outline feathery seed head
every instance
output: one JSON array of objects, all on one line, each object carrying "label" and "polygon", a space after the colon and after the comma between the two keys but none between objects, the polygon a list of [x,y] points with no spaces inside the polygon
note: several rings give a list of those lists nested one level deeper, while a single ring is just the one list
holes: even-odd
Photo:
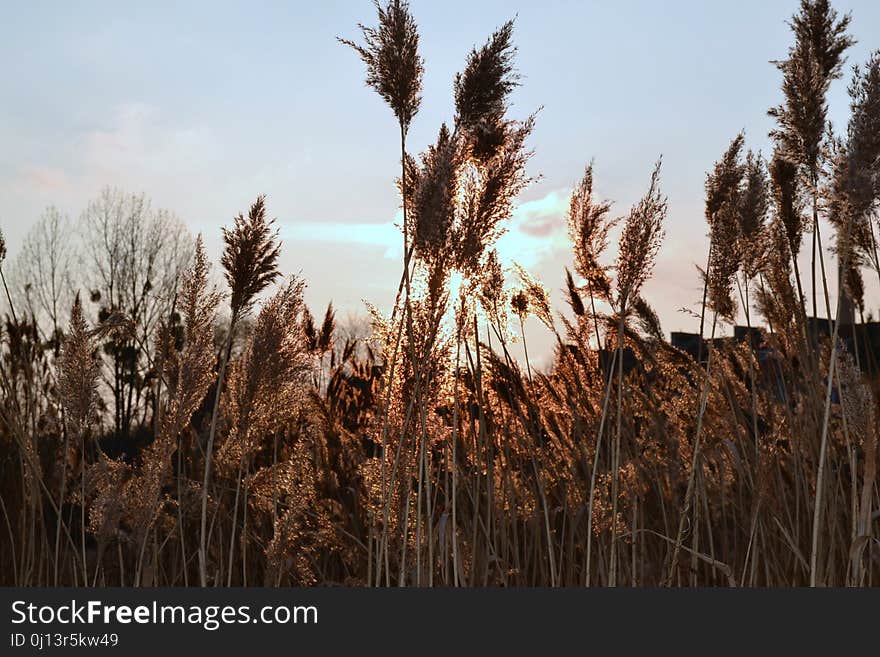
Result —
[{"label": "feathery seed head", "polygon": [[737,211],[740,198],[740,187],[744,173],[744,168],[741,161],[741,155],[745,138],[743,133],[739,133],[731,142],[721,159],[715,164],[712,172],[708,174],[705,185],[706,193],[706,218],[710,228],[721,213],[728,213],[726,220],[730,221]]},{"label": "feathery seed head", "polygon": [[405,0],[390,0],[384,7],[374,1],[378,17],[378,26],[374,28],[359,25],[364,41],[363,46],[347,39],[337,39],[342,43],[354,49],[362,59],[367,69],[366,84],[374,89],[392,109],[405,133],[418,110],[421,99],[422,78],[424,70],[423,61],[418,53],[419,37],[416,23]]},{"label": "feathery seed head", "polygon": [[529,298],[525,291],[521,290],[514,293],[511,298],[511,307],[513,311],[522,321],[529,314]]},{"label": "feathery seed head", "polygon": [[468,56],[465,70],[456,76],[455,85],[455,100],[458,123],[464,127],[473,127],[486,120],[499,120],[506,110],[506,98],[518,84],[519,76],[513,69],[513,59],[516,49],[512,42],[513,28],[514,23],[511,19],[497,29],[479,50],[474,48]]},{"label": "feathery seed head", "polygon": [[[554,325],[551,307],[549,297],[549,292],[544,285],[532,277],[524,268],[517,264],[515,268],[522,285],[522,294],[526,295],[527,303],[526,308],[532,312],[548,329],[553,330]],[[525,315],[516,306],[522,306],[522,300],[518,300],[514,306],[514,310],[520,315]]]},{"label": "feathery seed head", "polygon": [[570,270],[566,266],[566,287],[569,298],[569,303],[576,316],[580,317],[585,314],[585,306],[576,285],[575,284]]},{"label": "feathery seed head", "polygon": [[771,187],[776,215],[784,228],[792,256],[796,257],[800,251],[805,225],[805,218],[802,211],[802,201],[798,191],[797,166],[784,157],[778,149],[774,154],[770,164]]},{"label": "feathery seed head", "polygon": [[742,191],[739,218],[738,250],[743,270],[749,279],[753,279],[758,273],[765,247],[765,225],[770,203],[766,165],[761,155],[749,151],[746,157],[744,186]]},{"label": "feathery seed head", "polygon": [[411,221],[414,226],[413,242],[417,255],[427,261],[434,259],[445,250],[449,242],[454,219],[460,160],[459,150],[457,140],[443,123],[439,132],[436,143],[430,146],[422,158],[422,166],[417,176],[412,179],[418,185],[412,187]]},{"label": "feathery seed head", "polygon": [[599,263],[599,258],[608,245],[608,234],[618,221],[609,216],[611,203],[607,201],[598,201],[593,194],[593,167],[592,162],[585,170],[584,176],[572,192],[567,220],[569,236],[573,244],[575,260],[575,270],[584,279],[588,281],[592,293],[607,300],[610,290],[606,268]]},{"label": "feathery seed head", "polygon": [[790,26],[795,36],[795,44],[790,48],[788,58],[775,64],[783,74],[782,88],[786,104],[770,109],[769,114],[776,118],[779,128],[770,133],[784,157],[798,164],[808,175],[812,184],[818,181],[822,137],[825,131],[827,115],[826,95],[831,81],[839,77],[844,60],[843,54],[855,41],[845,33],[850,21],[848,14],[839,20],[837,12],[831,8],[828,0],[801,0],[800,12],[793,17]]},{"label": "feathery seed head", "polygon": [[479,299],[485,311],[493,320],[504,304],[505,291],[504,286],[505,281],[504,272],[498,256],[497,250],[493,249],[486,254],[482,267],[482,274],[480,278]]},{"label": "feathery seed head", "polygon": [[625,221],[621,236],[616,267],[617,277],[618,311],[625,311],[628,301],[637,295],[641,287],[650,276],[664,236],[663,224],[667,213],[667,199],[659,190],[659,180],[661,160],[658,160],[652,173],[649,188],[645,195],[631,210]]},{"label": "feathery seed head", "polygon": [[853,78],[848,90],[851,100],[851,115],[848,126],[846,143],[848,163],[851,178],[849,195],[858,212],[867,214],[880,199],[880,50],[873,52],[865,67],[854,67]]},{"label": "feathery seed head", "polygon": [[851,17],[848,13],[838,20],[838,13],[830,5],[829,0],[801,0],[799,13],[793,16],[790,25],[798,41],[807,45],[817,63],[819,71],[822,77],[829,80],[839,78],[844,61],[843,53],[851,46],[855,44],[855,40],[847,35],[846,31],[851,21]]},{"label": "feathery seed head", "polygon": [[317,343],[318,351],[323,354],[330,350],[333,342],[333,337],[336,327],[335,312],[332,302],[328,304],[318,337]]},{"label": "feathery seed head", "polygon": [[710,257],[707,275],[707,290],[709,306],[721,316],[732,320],[736,306],[733,296],[733,278],[739,269],[741,237],[744,227],[742,223],[745,207],[743,180],[747,172],[747,166],[742,163],[742,151],[744,144],[744,133],[739,133],[732,141],[722,157],[707,176],[706,185],[706,218],[710,228]]},{"label": "feathery seed head", "polygon": [[274,220],[267,220],[265,204],[265,196],[261,194],[250,208],[247,218],[240,214],[235,218],[233,228],[221,228],[225,247],[221,260],[231,292],[230,304],[233,316],[237,318],[249,310],[257,295],[277,279],[280,274],[277,268],[280,246],[277,229],[273,230]]},{"label": "feathery seed head", "polygon": [[456,266],[468,275],[475,275],[479,270],[479,263],[486,248],[491,247],[506,230],[504,223],[511,217],[514,199],[533,180],[525,174],[525,166],[533,153],[525,148],[525,142],[534,127],[534,115],[523,122],[509,122],[509,129],[499,149],[486,162],[470,162],[463,175],[462,207],[454,237]]},{"label": "feathery seed head", "polygon": [[97,384],[100,371],[100,362],[96,356],[94,344],[83,313],[80,297],[77,294],[71,311],[68,334],[63,343],[59,363],[59,391],[62,403],[69,416],[70,420],[78,433],[83,432],[92,419],[97,401]]}]

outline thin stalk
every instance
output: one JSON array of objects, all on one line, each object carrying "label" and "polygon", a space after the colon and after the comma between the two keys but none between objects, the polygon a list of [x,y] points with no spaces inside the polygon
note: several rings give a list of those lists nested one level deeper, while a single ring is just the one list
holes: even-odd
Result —
[{"label": "thin stalk", "polygon": [[590,484],[587,517],[586,577],[585,586],[590,586],[591,576],[591,560],[593,511],[600,449],[608,410],[614,369],[618,355],[617,349],[615,351],[609,369],[600,423],[596,438]]},{"label": "thin stalk", "polygon": [[207,587],[207,567],[206,550],[207,528],[207,502],[211,471],[213,447],[216,431],[216,427],[222,389],[226,371],[231,352],[233,337],[238,313],[233,313],[230,323],[229,333],[222,354],[221,364],[217,379],[208,440],[206,445],[204,474],[202,491],[199,557],[200,586]]},{"label": "thin stalk", "polygon": [[623,372],[625,316],[626,310],[624,301],[621,306],[618,329],[617,352],[618,390],[616,408],[616,429],[612,457],[612,492],[611,535],[609,578],[609,586],[616,587],[617,579],[617,548],[616,544],[617,536],[617,517],[619,490],[619,477],[621,442],[622,424]]},{"label": "thin stalk", "polygon": [[[813,518],[810,569],[810,586],[815,588],[818,584],[818,568],[819,530],[821,519],[823,489],[825,484],[825,462],[833,385],[838,351],[837,343],[839,327],[839,318],[842,296],[842,281],[839,279],[837,303],[831,342],[831,350],[824,404],[824,415],[821,436]],[[843,270],[848,266],[849,252],[849,234],[852,221],[849,217],[845,227],[843,244],[845,244]]]},{"label": "thin stalk", "polygon": [[690,471],[685,497],[679,519],[679,524],[667,578],[667,585],[671,585],[672,581],[677,570],[677,562],[682,546],[686,523],[694,492],[697,467],[699,467],[699,452],[704,416],[709,394],[709,383],[714,351],[714,340],[717,321],[717,312],[713,316],[711,335],[706,368],[703,380],[699,410]]}]

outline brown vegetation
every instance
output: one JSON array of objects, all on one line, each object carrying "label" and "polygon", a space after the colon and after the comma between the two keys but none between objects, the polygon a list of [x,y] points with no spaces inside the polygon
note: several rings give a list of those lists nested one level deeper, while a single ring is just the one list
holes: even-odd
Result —
[{"label": "brown vegetation", "polygon": [[[862,273],[880,273],[874,228],[880,196],[880,52],[853,72],[851,118],[845,136],[830,135],[825,98],[829,83],[842,75],[849,17],[839,18],[824,0],[804,0],[791,25],[796,43],[781,63],[784,103],[770,112],[779,122],[769,163],[738,134],[707,176],[705,216],[710,237],[696,350],[692,354],[668,342],[643,290],[662,245],[667,212],[658,159],[640,200],[620,217],[594,192],[592,163],[573,191],[568,219],[574,266],[564,290],[571,312],[553,313],[545,287],[520,268],[513,289],[494,249],[520,192],[529,184],[527,142],[536,117],[509,118],[509,96],[518,84],[511,21],[470,53],[454,84],[455,116],[419,158],[406,152],[406,133],[420,105],[422,67],[416,23],[403,0],[378,7],[378,27],[362,27],[363,45],[345,39],[367,66],[366,82],[389,104],[399,124],[404,254],[396,302],[389,317],[374,311],[370,337],[342,337],[331,305],[319,326],[303,302],[303,280],[278,281],[279,241],[262,196],[223,233],[229,317],[200,239],[185,249],[169,216],[148,212],[144,199],[107,191],[87,212],[83,223],[107,249],[93,252],[90,300],[75,295],[66,331],[58,314],[69,255],[59,246],[60,216],[50,211],[30,243],[24,287],[10,293],[0,366],[0,570],[5,585],[726,586],[871,586],[880,582],[877,352],[852,321],[864,312]],[[529,361],[522,320],[537,316],[557,342],[552,366],[541,372]],[[831,225],[840,280],[837,307],[832,308],[820,228]],[[797,259],[805,234],[813,240],[813,300],[805,298]],[[742,315],[748,328],[742,341],[718,337]],[[824,333],[812,319],[822,307],[835,320]],[[620,224],[617,259],[608,262],[609,235]],[[510,356],[513,342],[523,341],[525,361]]]}]

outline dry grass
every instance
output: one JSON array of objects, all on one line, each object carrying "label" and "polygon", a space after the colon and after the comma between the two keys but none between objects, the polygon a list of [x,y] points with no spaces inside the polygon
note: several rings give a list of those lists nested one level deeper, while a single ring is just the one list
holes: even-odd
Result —
[{"label": "dry grass", "polygon": [[[362,27],[363,45],[348,41],[367,66],[366,82],[389,104],[400,126],[404,256],[397,298],[389,317],[374,310],[369,338],[343,337],[331,305],[319,327],[302,301],[303,280],[278,284],[280,243],[261,197],[223,233],[226,290],[214,290],[201,240],[161,318],[103,305],[92,329],[88,304],[77,297],[59,351],[54,332],[45,337],[33,310],[10,304],[0,362],[0,572],[6,585],[723,586],[869,586],[878,584],[878,353],[847,321],[835,322],[829,336],[813,328],[796,260],[808,232],[821,256],[820,218],[833,227],[844,301],[827,313],[846,321],[846,299],[864,311],[862,275],[880,275],[874,230],[880,193],[880,54],[853,73],[851,121],[845,137],[825,139],[827,82],[841,75],[848,22],[820,0],[803,0],[788,59],[780,63],[785,103],[772,111],[779,124],[769,165],[737,135],[706,177],[706,217],[709,236],[698,347],[693,355],[669,344],[643,290],[662,244],[667,211],[657,161],[641,200],[621,215],[594,194],[592,163],[573,192],[568,219],[574,266],[565,288],[571,312],[553,312],[547,290],[525,270],[505,272],[494,249],[518,194],[530,183],[528,140],[536,117],[509,118],[509,95],[518,84],[511,21],[471,52],[454,84],[456,116],[420,158],[406,152],[406,132],[419,107],[423,66],[415,22],[406,3],[394,0],[378,8],[378,27]],[[554,362],[541,372],[529,360],[523,320],[534,314],[557,341]],[[112,400],[127,399],[131,427],[121,432],[110,407]],[[743,341],[717,338],[742,314],[749,330]],[[617,260],[607,262],[606,247],[618,221],[621,225]],[[463,279],[458,297],[449,290],[453,277]],[[219,315],[227,292],[230,317]],[[827,290],[824,259],[817,270]],[[6,253],[0,236],[0,275]]]}]

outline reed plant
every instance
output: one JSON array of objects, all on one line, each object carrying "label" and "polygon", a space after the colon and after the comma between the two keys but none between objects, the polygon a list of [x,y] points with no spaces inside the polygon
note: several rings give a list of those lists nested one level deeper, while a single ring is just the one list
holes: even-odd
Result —
[{"label": "reed plant", "polygon": [[[366,66],[366,83],[391,107],[399,132],[400,174],[388,183],[402,210],[403,259],[395,302],[387,313],[371,307],[368,331],[346,334],[331,303],[320,322],[306,306],[301,277],[281,278],[281,242],[262,195],[222,233],[224,286],[214,287],[202,238],[193,241],[193,256],[158,319],[100,310],[100,300],[76,295],[63,336],[44,335],[24,296],[4,287],[9,312],[0,339],[0,576],[9,585],[130,586],[876,586],[880,575],[878,466],[878,347],[865,320],[867,276],[880,274],[876,232],[880,191],[880,53],[852,71],[850,122],[838,136],[828,129],[827,86],[842,75],[851,17],[839,17],[826,0],[803,0],[791,24],[795,44],[779,66],[783,80],[772,152],[765,157],[737,133],[708,171],[704,192],[708,248],[696,278],[703,292],[690,311],[699,327],[691,349],[669,341],[647,292],[671,219],[657,159],[640,199],[622,213],[595,191],[602,166],[589,164],[572,190],[566,220],[571,246],[562,306],[532,272],[506,262],[498,247],[521,193],[533,182],[530,142],[539,115],[511,116],[512,97],[524,78],[517,72],[513,21],[506,22],[468,53],[452,85],[453,113],[422,154],[409,153],[407,137],[419,111],[424,67],[417,24],[406,1],[376,3],[376,27],[361,26],[361,42],[345,40]],[[117,362],[106,344],[126,344],[145,365],[143,412],[120,434],[105,370]],[[554,346],[550,364],[535,362],[529,319],[549,333]],[[798,260],[806,238],[816,245],[809,288]],[[839,269],[836,297],[830,293],[825,256]],[[0,277],[6,286],[6,245],[0,236]],[[833,231],[832,250],[821,243],[822,229]]]}]

